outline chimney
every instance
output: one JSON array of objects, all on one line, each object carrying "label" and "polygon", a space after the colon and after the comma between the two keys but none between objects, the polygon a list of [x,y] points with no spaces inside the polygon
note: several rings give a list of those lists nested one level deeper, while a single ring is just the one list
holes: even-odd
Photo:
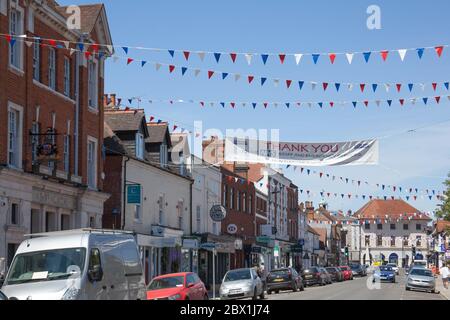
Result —
[{"label": "chimney", "polygon": [[105,109],[109,107],[109,96],[108,94],[104,94],[103,99],[103,105]]},{"label": "chimney", "polygon": [[117,107],[116,98],[116,94],[112,94],[110,95],[111,97],[111,103],[110,103],[113,108],[116,108]]}]

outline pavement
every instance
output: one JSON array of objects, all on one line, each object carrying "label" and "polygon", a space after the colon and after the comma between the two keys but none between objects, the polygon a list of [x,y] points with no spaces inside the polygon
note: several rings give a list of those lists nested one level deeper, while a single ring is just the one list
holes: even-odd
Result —
[{"label": "pavement", "polygon": [[450,289],[445,289],[443,285],[442,277],[439,276],[437,280],[436,281],[436,289],[445,299],[450,300]]}]

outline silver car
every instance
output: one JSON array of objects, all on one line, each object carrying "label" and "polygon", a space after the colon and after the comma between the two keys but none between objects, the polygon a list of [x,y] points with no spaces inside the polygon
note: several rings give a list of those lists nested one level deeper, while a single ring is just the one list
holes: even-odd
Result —
[{"label": "silver car", "polygon": [[436,284],[436,280],[431,270],[423,268],[414,268],[411,269],[407,278],[406,287],[406,291],[415,290],[420,290],[435,293]]},{"label": "silver car", "polygon": [[255,269],[245,268],[247,269],[238,269],[227,272],[224,278],[220,288],[220,298],[223,300],[227,300],[240,299],[251,298],[256,301],[258,298],[265,299],[265,294],[263,284],[260,278],[259,278]]}]

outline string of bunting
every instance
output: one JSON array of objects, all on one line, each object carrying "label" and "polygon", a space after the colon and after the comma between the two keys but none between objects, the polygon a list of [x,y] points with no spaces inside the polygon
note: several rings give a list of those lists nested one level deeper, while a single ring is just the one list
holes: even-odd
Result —
[{"label": "string of bunting", "polygon": [[[193,73],[196,78],[202,73],[206,74],[208,79],[212,79],[216,77],[222,80],[232,78],[236,81],[246,78],[248,85],[259,82],[262,88],[270,79],[276,88],[283,83],[288,90],[296,84],[301,92],[306,85],[310,85],[312,91],[319,87],[325,92],[330,88],[334,88],[336,92],[340,92],[342,87],[351,92],[357,86],[362,93],[372,90],[375,94],[380,88],[384,88],[389,93],[394,87],[398,93],[405,88],[411,92],[416,88],[420,88],[423,92],[429,85],[436,92],[439,87],[449,92],[450,88],[450,81],[425,83],[368,83],[326,82],[272,78],[266,76],[262,77],[257,77],[254,75],[244,75],[240,73],[225,72],[216,70],[208,70],[170,64],[159,62],[134,59],[134,58],[113,55],[113,63],[121,59],[125,60],[127,65],[138,63],[143,68],[152,64],[157,72],[164,66],[170,74],[175,73],[175,70],[180,70],[183,77],[189,72]],[[94,57],[103,58],[104,52],[91,44],[90,51],[80,43],[78,49],[69,47],[70,43],[67,41],[48,40],[48,43],[40,42],[40,47],[49,47],[69,50],[70,55],[76,52],[82,52],[87,60]],[[28,47],[32,46],[35,42],[25,40],[19,36],[16,38],[10,36],[5,38],[11,46],[15,45],[16,41],[24,41]],[[34,38],[36,40],[41,38]]]},{"label": "string of bunting", "polygon": [[287,58],[291,58],[296,65],[300,64],[304,57],[310,56],[312,62],[316,65],[325,58],[333,65],[339,57],[343,57],[350,65],[354,60],[355,56],[361,56],[367,64],[374,55],[378,55],[385,63],[392,54],[397,54],[401,61],[404,61],[408,53],[413,53],[421,60],[427,51],[433,51],[441,59],[444,49],[449,47],[449,45],[442,45],[430,46],[402,49],[378,50],[357,51],[349,52],[295,53],[247,53],[234,51],[230,52],[216,51],[208,51],[204,50],[200,51],[182,49],[181,50],[123,45],[110,45],[91,43],[85,43],[65,41],[61,41],[53,39],[36,37],[29,37],[26,35],[20,35],[0,34],[0,36],[7,37],[9,41],[13,41],[17,38],[28,39],[38,39],[56,44],[63,43],[66,48],[72,47],[78,47],[82,50],[92,47],[95,49],[104,48],[111,52],[115,49],[123,50],[127,55],[131,49],[158,52],[167,52],[173,59],[178,53],[187,61],[191,60],[193,55],[197,56],[202,63],[205,59],[206,55],[211,56],[217,64],[224,60],[224,56],[228,57],[232,63],[235,63],[239,57],[244,58],[247,63],[251,65],[255,58],[259,57],[262,64],[266,66],[270,59],[275,59],[276,63],[285,64]]}]

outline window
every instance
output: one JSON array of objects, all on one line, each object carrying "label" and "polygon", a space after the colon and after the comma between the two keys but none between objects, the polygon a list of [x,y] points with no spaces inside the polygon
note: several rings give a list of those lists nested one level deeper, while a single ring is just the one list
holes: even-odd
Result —
[{"label": "window", "polygon": [[416,245],[419,247],[423,246],[422,245],[422,236],[417,236],[416,239]]},{"label": "window", "polygon": [[403,239],[403,246],[408,246],[409,244],[409,237],[407,236],[406,235]]},{"label": "window", "polygon": [[242,201],[241,196],[241,192],[239,191],[237,191],[237,211],[240,211],[241,209],[241,203]]},{"label": "window", "polygon": [[11,225],[19,225],[19,205],[15,203],[12,203],[11,206],[10,211],[11,209]]},{"label": "window", "polygon": [[184,205],[184,201],[180,200],[177,205],[178,223],[178,227],[179,229],[183,229],[183,219]]},{"label": "window", "polygon": [[230,190],[230,208],[233,209],[235,208],[235,199],[234,194],[234,190],[233,186]]},{"label": "window", "polygon": [[[46,137],[46,141],[51,141],[51,142],[54,146],[56,143],[56,133],[55,129],[51,129],[47,131],[48,133]],[[48,166],[51,172],[53,173],[56,167],[56,162],[52,160],[49,160],[48,162]],[[53,118],[57,115],[54,113],[52,113],[53,120],[54,122],[52,123],[55,123],[55,118]]]},{"label": "window", "polygon": [[33,79],[37,81],[40,81],[40,40],[38,39],[36,39],[33,46]]},{"label": "window", "polygon": [[61,214],[61,224],[60,229],[61,231],[70,230],[70,215]]},{"label": "window", "polygon": [[224,185],[223,190],[223,199],[222,199],[224,207],[228,208],[228,186],[226,185]]},{"label": "window", "polygon": [[245,191],[242,195],[242,210],[245,214],[246,213],[248,212],[247,199],[247,197]]},{"label": "window", "polygon": [[134,217],[136,221],[140,221],[141,219],[141,206],[140,204],[136,204],[135,207],[134,213]]},{"label": "window", "polygon": [[251,195],[249,195],[249,205],[248,207],[250,211],[248,212],[252,214],[253,212],[253,196]]},{"label": "window", "polygon": [[395,247],[396,245],[396,237],[395,236],[391,236],[391,247]]},{"label": "window", "polygon": [[421,231],[422,229],[422,225],[420,224],[416,224],[416,231]]},{"label": "window", "polygon": [[370,246],[370,236],[365,236],[365,244],[366,248],[368,246]]},{"label": "window", "polygon": [[159,223],[161,226],[164,222],[164,209],[163,196],[160,196],[158,201],[159,213]]},{"label": "window", "polygon": [[217,223],[215,222],[213,222],[212,229],[213,227],[212,232],[213,234],[218,235],[217,227]]},{"label": "window", "polygon": [[167,155],[168,149],[167,151],[167,146],[164,142],[160,147],[160,166],[164,168],[167,167]]},{"label": "window", "polygon": [[201,231],[201,208],[202,207],[198,206],[196,208],[196,222],[197,226],[196,229],[199,234]]},{"label": "window", "polygon": [[17,168],[21,168],[21,146],[22,142],[21,125],[21,113],[18,109],[10,108],[8,114],[8,162],[9,166]]},{"label": "window", "polygon": [[89,270],[100,270],[101,268],[101,259],[100,250],[96,248],[92,248],[94,249],[91,249],[89,261]]},{"label": "window", "polygon": [[31,130],[32,136],[31,135],[32,153],[32,163],[33,165],[37,164],[38,160],[38,156],[39,138],[40,127],[39,123],[34,122],[33,121]]},{"label": "window", "polygon": [[64,166],[64,171],[68,173],[70,170],[70,137],[69,135],[65,135],[64,138],[64,152],[63,156]]},{"label": "window", "polygon": [[54,48],[49,48],[48,65],[48,85],[51,89],[56,90],[56,52]]},{"label": "window", "polygon": [[377,224],[377,230],[382,230],[383,229],[383,225],[381,224]]},{"label": "window", "polygon": [[383,245],[382,237],[381,235],[377,235],[377,246],[379,246],[379,247]]},{"label": "window", "polygon": [[365,230],[370,230],[370,223],[367,223],[366,221],[365,226]]},{"label": "window", "polygon": [[65,94],[68,98],[70,96],[71,86],[71,63],[69,58],[65,57],[64,60],[64,96]]},{"label": "window", "polygon": [[88,104],[90,108],[97,109],[98,107],[98,66],[96,62],[94,61],[89,61],[88,64]]},{"label": "window", "polygon": [[90,228],[94,228],[96,227],[95,218],[96,217],[92,216],[90,218],[89,224]]},{"label": "window", "polygon": [[390,226],[390,230],[396,230],[396,225],[395,224],[391,224]]},{"label": "window", "polygon": [[135,145],[136,151],[136,157],[139,159],[143,160],[144,156],[144,138],[143,134],[139,133],[136,133],[136,147]]},{"label": "window", "polygon": [[88,140],[87,153],[87,162],[88,186],[91,188],[96,188],[97,178],[96,180],[97,160],[96,162],[97,156],[97,146],[96,148],[97,142]]},{"label": "window", "polygon": [[409,230],[409,225],[408,224],[404,224],[403,226],[403,230]]},{"label": "window", "polygon": [[18,69],[22,69],[22,41],[16,41],[17,39],[14,35],[21,35],[23,32],[23,12],[11,7],[10,13],[10,17],[9,34],[13,36],[12,41],[9,47],[10,49],[10,65]]}]

